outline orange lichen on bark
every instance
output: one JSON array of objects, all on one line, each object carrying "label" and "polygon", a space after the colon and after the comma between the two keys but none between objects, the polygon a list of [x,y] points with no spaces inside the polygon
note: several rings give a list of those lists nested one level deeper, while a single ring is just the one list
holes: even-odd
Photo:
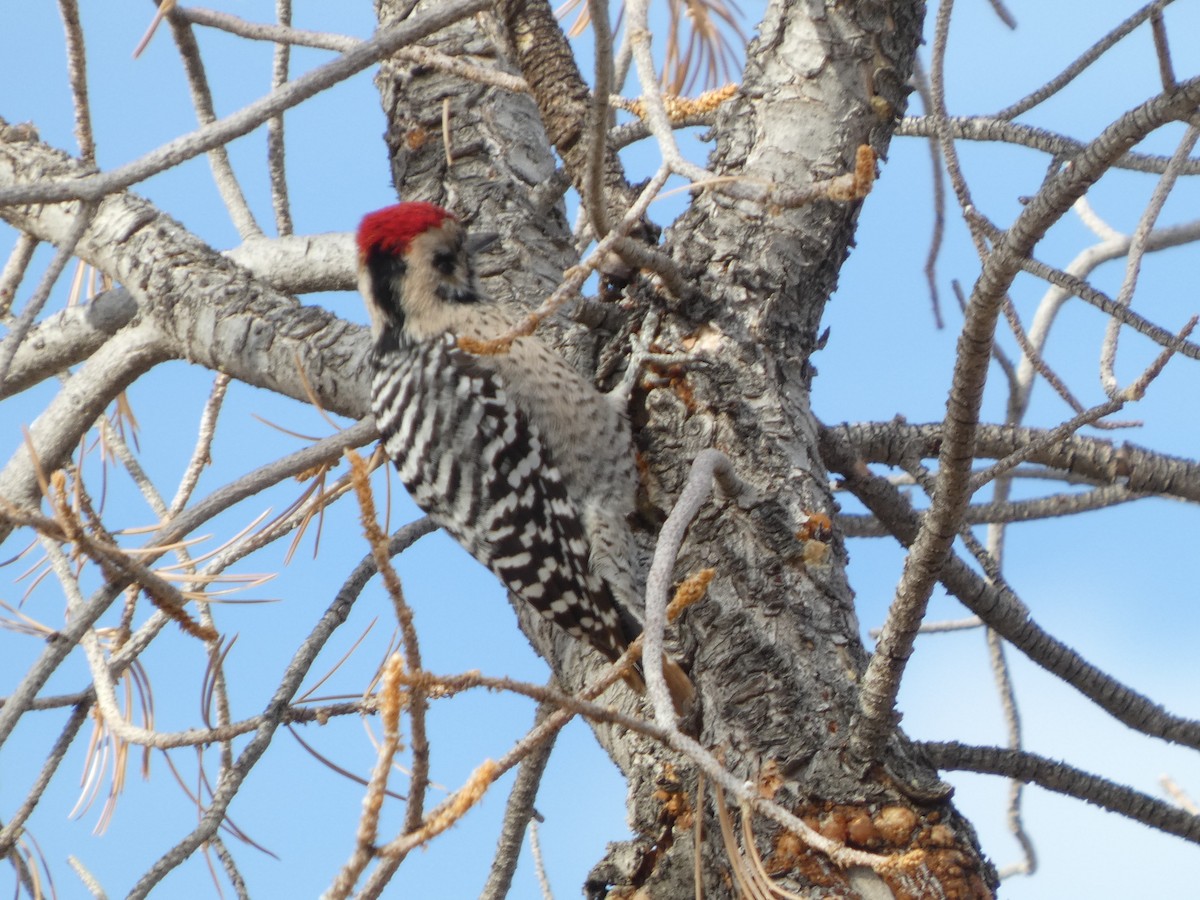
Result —
[{"label": "orange lichen on bark", "polygon": [[[794,810],[808,825],[825,837],[851,847],[879,853],[890,853],[888,865],[877,872],[899,900],[915,900],[927,896],[935,886],[939,895],[954,900],[989,900],[992,896],[983,873],[985,863],[970,846],[960,842],[939,811],[915,809],[898,804],[861,806],[826,802]],[[793,873],[802,881],[825,887],[848,886],[843,873],[823,854],[807,846],[795,835],[780,830],[774,837],[771,851],[764,863],[766,870],[773,878]]]},{"label": "orange lichen on bark", "polygon": [[876,176],[876,156],[870,145],[862,144],[856,150],[853,178],[848,179],[838,178],[831,183],[828,192],[829,199],[843,202],[863,199],[871,192]]},{"label": "orange lichen on bark", "polygon": [[672,622],[687,608],[702,599],[706,595],[708,586],[715,575],[715,568],[705,568],[686,578],[677,588],[674,595],[667,608],[666,612],[668,621]]},{"label": "orange lichen on bark", "polygon": [[[738,85],[730,83],[718,88],[707,91],[694,98],[665,94],[662,99],[669,119],[675,123],[694,115],[702,115],[714,111],[723,103],[734,96],[738,89]],[[612,105],[632,113],[642,119],[646,119],[644,103],[640,100],[630,100],[615,95],[611,100]]]},{"label": "orange lichen on bark", "polygon": [[667,822],[678,828],[688,830],[692,828],[694,821],[694,812],[687,793],[678,784],[672,783],[656,789],[653,794],[653,798],[661,803],[663,808],[663,816]]}]

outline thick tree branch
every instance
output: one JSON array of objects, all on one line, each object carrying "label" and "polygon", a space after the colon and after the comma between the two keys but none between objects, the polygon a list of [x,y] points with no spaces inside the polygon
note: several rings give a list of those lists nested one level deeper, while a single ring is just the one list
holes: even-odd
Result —
[{"label": "thick tree branch", "polygon": [[[1200,463],[1160,453],[1126,442],[1119,444],[1103,439],[1075,435],[1041,449],[1029,461],[1099,484],[1121,484],[1134,494],[1160,494],[1200,503]],[[941,423],[919,425],[900,422],[845,424],[824,429],[831,438],[848,442],[864,462],[901,467],[906,458],[936,458],[945,432]],[[975,453],[977,458],[1005,459],[1014,455],[1046,434],[1045,429],[1003,425],[981,425],[977,431]]]},{"label": "thick tree branch", "polygon": [[[480,900],[504,900],[508,896],[527,829],[536,814],[534,805],[545,768],[550,758],[557,735],[552,733],[523,760],[510,793],[493,862],[486,882],[480,894]],[[542,701],[538,706],[534,725],[544,720],[556,707],[550,702]]]},{"label": "thick tree branch", "polygon": [[[943,122],[950,136],[958,140],[1020,146],[1044,152],[1056,158],[1065,158],[1082,152],[1088,146],[1085,142],[1046,129],[987,116],[949,116]],[[1138,152],[1127,152],[1118,157],[1112,164],[1112,168],[1151,174],[1162,174],[1169,163],[1169,157]],[[909,116],[898,122],[896,136],[930,138],[937,134],[938,124],[932,116]],[[1182,168],[1182,175],[1200,175],[1200,160],[1192,160]]]},{"label": "thick tree branch", "polygon": [[[201,127],[209,126],[217,120],[211,91],[197,41],[190,25],[172,10],[166,17],[181,58],[198,121]],[[211,148],[207,154],[216,186],[233,223],[241,237],[245,239],[263,234],[262,230],[255,219],[231,164],[225,142]],[[276,121],[277,116],[267,121]],[[281,85],[273,85],[277,90]]]},{"label": "thick tree branch", "polygon": [[1028,752],[996,747],[971,746],[956,742],[923,742],[918,745],[939,769],[957,770],[1004,776],[1083,800],[1124,816],[1163,832],[1176,835],[1194,843],[1200,843],[1200,816],[1128,787],[1061,762]]},{"label": "thick tree branch", "polygon": [[[548,137],[562,159],[572,183],[582,195],[590,197],[594,194],[588,190],[591,165],[591,142],[587,125],[592,120],[590,92],[579,71],[572,51],[547,0],[496,0],[496,10],[507,32],[516,65],[521,71],[537,106]],[[605,147],[596,176],[602,184],[609,207],[603,211],[603,219],[618,221],[635,201],[638,192],[627,182],[622,164],[614,148]]]},{"label": "thick tree branch", "polygon": [[[115,288],[98,295],[86,304],[70,307],[45,319],[28,333],[16,351],[0,394],[0,399],[14,395],[48,378],[88,359],[107,341],[134,318],[138,310],[137,303],[129,293],[121,288]],[[4,342],[14,339],[11,334]]]},{"label": "thick tree branch", "polygon": [[[1017,523],[1064,517],[1135,501],[1152,495],[1132,493],[1124,485],[1116,484],[1076,493],[1059,493],[1030,500],[982,503],[968,506],[964,518],[964,526],[998,523]],[[845,537],[883,537],[892,534],[875,517],[841,513],[836,520]]]}]

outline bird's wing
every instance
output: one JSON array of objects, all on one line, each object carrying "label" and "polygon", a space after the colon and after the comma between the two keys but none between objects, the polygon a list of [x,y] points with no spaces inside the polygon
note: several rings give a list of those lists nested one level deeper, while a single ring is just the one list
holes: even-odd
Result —
[{"label": "bird's wing", "polygon": [[590,549],[581,513],[570,496],[560,472],[536,427],[510,398],[503,377],[475,357],[459,349],[453,336],[393,348],[377,347],[374,410],[384,446],[415,502],[451,533],[478,560],[490,568],[512,592],[535,607],[539,613],[614,660],[625,648],[624,628],[609,588],[589,564]]}]

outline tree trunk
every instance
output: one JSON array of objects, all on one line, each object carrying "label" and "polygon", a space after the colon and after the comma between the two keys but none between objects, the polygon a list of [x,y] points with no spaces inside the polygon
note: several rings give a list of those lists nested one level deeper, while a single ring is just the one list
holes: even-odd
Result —
[{"label": "tree trunk", "polygon": [[[917,759],[899,732],[879,760],[855,760],[847,749],[865,658],[839,538],[827,562],[806,565],[796,533],[811,514],[834,511],[808,400],[818,325],[852,239],[858,204],[823,201],[783,210],[703,192],[665,235],[664,248],[692,287],[685,297],[669,296],[648,277],[634,277],[625,288],[637,322],[653,309],[661,322],[658,332],[641,336],[694,357],[679,377],[633,396],[633,420],[650,502],[669,512],[699,451],[718,447],[763,499],[745,509],[729,501],[710,503],[691,530],[675,575],[679,579],[708,566],[717,571],[706,597],[673,626],[673,648],[697,684],[702,704],[692,728],[737,778],[751,780],[829,837],[884,854],[912,853],[887,874],[840,869],[772,824],[755,818],[749,830],[772,878],[804,896],[854,895],[901,895],[988,896],[995,876],[931,767]],[[449,99],[449,149],[441,139],[445,78],[416,65],[387,64],[379,78],[397,189],[403,199],[431,199],[502,235],[502,252],[482,263],[487,287],[501,301],[535,308],[577,259],[560,202],[548,208],[545,193],[555,166],[547,131],[572,144],[558,149],[571,181],[578,133],[559,118],[578,114],[579,74],[562,65],[564,40],[544,0],[499,3],[500,15],[440,32],[437,49],[505,60],[533,86],[534,98],[475,85]],[[711,170],[790,190],[852,169],[857,147],[868,143],[881,159],[901,112],[924,13],[922,2],[821,4],[772,2],[748,52],[744,83],[718,115]],[[588,879],[590,896],[694,897],[693,854],[701,853],[704,898],[735,896],[738,888],[710,789],[701,809],[703,848],[694,846],[697,775],[676,753],[621,728],[596,727],[600,740],[630,781],[629,808],[638,839],[613,846]],[[567,687],[583,683],[588,661],[519,610],[524,627]],[[581,368],[595,370],[605,329],[563,328],[552,335]],[[381,21],[405,5],[382,2]]]}]

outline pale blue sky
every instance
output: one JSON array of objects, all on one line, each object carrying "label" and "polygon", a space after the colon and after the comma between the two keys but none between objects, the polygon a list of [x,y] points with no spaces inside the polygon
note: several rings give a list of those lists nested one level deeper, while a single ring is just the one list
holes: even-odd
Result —
[{"label": "pale blue sky", "polygon": [[[1165,500],[1010,530],[1007,574],[1042,624],[1135,688],[1182,715],[1200,715],[1196,691],[1195,509]],[[899,140],[864,210],[857,242],[827,313],[829,346],[815,357],[814,409],[827,423],[906,416],[913,423],[941,419],[958,323],[949,280],[971,284],[979,266],[961,228],[951,225],[939,269],[946,330],[934,330],[922,268],[931,224],[928,149],[918,140]],[[232,819],[280,860],[229,840],[255,896],[315,896],[349,854],[362,788],[331,774],[282,734],[232,807]],[[1042,860],[1038,876],[1006,882],[1002,895],[1014,898],[1159,896],[1188,890],[1196,848],[1068,799],[1031,788],[1024,815]],[[288,113],[289,169],[296,229],[300,233],[351,230],[363,212],[393,202],[372,70]],[[196,126],[178,58],[165,29],[138,61],[129,57],[151,16],[149,3],[117,0],[83,8],[99,160],[105,168],[121,164]],[[1137,4],[1011,2],[1021,28],[1014,34],[998,22],[982,0],[960,0],[951,39],[951,113],[993,112],[1046,80]],[[64,859],[77,854],[114,897],[193,826],[196,814],[157,755],[148,784],[134,770],[106,835],[92,839],[99,806],[71,821],[84,747],[74,747],[30,826],[56,875],[60,897],[84,896]],[[443,673],[471,668],[541,682],[547,672],[516,628],[496,582],[443,536],[432,536],[399,564],[421,633],[427,667]],[[252,594],[281,602],[219,609],[221,629],[240,636],[228,660],[235,718],[259,712],[288,658],[364,551],[351,503],[328,514],[319,558],[313,561],[311,535],[280,577]],[[1011,651],[1029,749],[1095,769],[1155,795],[1163,772],[1200,795],[1197,754],[1134,736]],[[584,726],[574,722],[560,739],[538,802],[547,867],[558,897],[573,897],[607,841],[624,836],[624,786]],[[900,699],[906,729],[915,737],[1003,743],[1004,734],[980,632],[922,639]],[[44,140],[74,150],[71,113],[56,6],[8,1],[0,14],[0,117],[36,123]],[[1148,28],[1143,26],[1073,88],[1023,119],[1085,139],[1158,88]],[[212,374],[179,362],[159,369],[131,389],[144,463],[169,493],[185,463]],[[434,780],[453,789],[482,758],[499,756],[527,729],[534,711],[525,701],[477,693],[433,706]],[[458,826],[406,862],[390,896],[475,897],[487,873],[509,778]],[[234,385],[201,494],[300,444],[254,419],[256,414],[301,433],[326,434],[329,428],[313,409]],[[1200,451],[1196,363],[1175,361],[1144,402],[1127,412],[1147,425],[1117,437],[1194,458]],[[201,158],[134,187],[219,249],[239,242]],[[963,148],[979,208],[1004,226],[1042,177],[1046,157],[1025,149]],[[268,90],[270,47],[200,32],[219,114],[228,114]],[[162,729],[193,725],[204,661],[197,645],[174,640],[147,653]],[[379,585],[371,585],[324,657],[330,666],[373,620],[379,620],[356,659],[322,689],[358,693],[386,648],[391,610]],[[1198,251],[1184,248],[1151,261],[1138,304],[1166,327],[1179,327],[1200,305],[1194,287]],[[1050,359],[1086,403],[1099,402],[1095,363],[1104,320],[1081,307],[1066,314],[1050,343]],[[903,555],[883,539],[852,541],[850,574],[864,630],[880,624],[898,578]],[[0,818],[18,804],[62,717],[42,712],[20,728],[0,756]],[[960,803],[998,866],[1017,857],[1003,820],[1004,781],[954,775]],[[373,26],[370,3],[296,3],[296,26],[366,36]],[[300,734],[341,766],[366,773],[375,753],[362,728],[345,723]],[[259,130],[229,148],[252,207],[268,232],[272,221],[263,172],[265,133]],[[1095,190],[1094,207],[1118,227],[1129,230],[1154,183],[1149,176],[1125,176]],[[1167,10],[1180,78],[1197,72],[1200,4],[1184,1]],[[3,458],[53,389],[47,384],[0,411]],[[165,880],[155,897],[209,896],[213,886],[199,856]],[[37,643],[0,632],[0,684],[11,685],[38,650]],[[1063,265],[1089,238],[1075,220],[1067,218],[1039,250],[1040,257]],[[152,519],[119,472],[110,478],[113,516],[129,527]],[[278,512],[301,490],[294,482],[212,524],[215,534],[238,530],[269,501]],[[1054,425],[1069,413],[1039,384],[1029,424]],[[1126,337],[1119,373],[1131,378],[1156,352],[1146,341]],[[56,625],[62,601],[47,583],[30,599],[26,612]],[[356,295],[306,296],[357,322],[366,320]],[[1188,185],[1167,208],[1164,223],[1194,217],[1198,191]],[[28,564],[21,561],[0,573],[0,599],[19,601],[27,583],[10,583]],[[1030,315],[1043,287],[1029,280],[1012,291],[1023,315]],[[77,664],[52,679],[48,691],[77,690],[85,675]],[[223,4],[252,20],[270,20],[272,2]],[[512,897],[538,896],[527,853]],[[279,568],[281,548],[241,565],[237,572]],[[962,607],[940,596],[933,618],[960,618]],[[330,55],[296,51],[295,74]],[[396,498],[393,524],[417,515],[407,499]],[[195,761],[178,750],[173,756],[194,788]],[[1114,291],[1122,268],[1111,263],[1097,281]],[[1003,416],[1003,394],[993,391],[984,414]],[[399,827],[394,808],[383,818],[384,835]],[[753,0],[742,5],[752,25],[762,8]],[[1157,138],[1147,149],[1169,154],[1171,141]],[[49,306],[65,303],[65,284]]]}]

